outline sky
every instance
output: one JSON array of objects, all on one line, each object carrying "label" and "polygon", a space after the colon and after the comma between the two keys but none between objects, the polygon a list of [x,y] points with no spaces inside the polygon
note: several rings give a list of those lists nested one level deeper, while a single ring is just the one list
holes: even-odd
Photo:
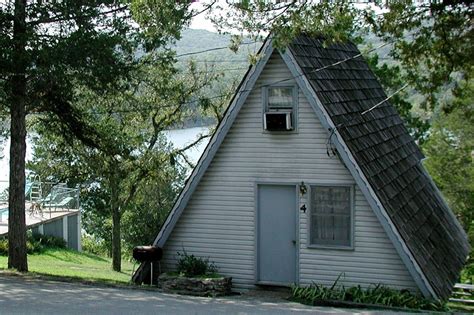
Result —
[{"label": "sky", "polygon": [[[200,14],[193,18],[191,23],[190,28],[195,29],[204,29],[213,32],[217,32],[216,28],[214,27],[210,21],[205,19],[205,14]],[[196,10],[198,11],[202,10],[202,5],[203,1],[197,1],[191,4],[191,8]]]},{"label": "sky", "polygon": [[[0,147],[0,151],[4,151],[0,153],[0,193],[4,187],[4,183],[1,183],[9,180],[9,162],[10,158],[9,154],[10,146],[10,140],[6,138],[5,142],[2,143]],[[31,141],[27,140],[27,144],[26,159],[28,161],[32,159]]]}]

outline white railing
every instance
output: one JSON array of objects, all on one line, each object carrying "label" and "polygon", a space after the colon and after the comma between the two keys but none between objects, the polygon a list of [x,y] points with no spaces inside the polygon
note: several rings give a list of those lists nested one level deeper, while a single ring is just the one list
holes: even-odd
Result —
[{"label": "white railing", "polygon": [[[67,187],[64,183],[41,182],[35,179],[34,181],[27,181],[25,188],[25,207],[27,212],[31,215],[39,214],[44,217],[45,215],[49,214],[49,218],[53,212],[58,212],[77,211],[80,206],[79,189]],[[8,214],[8,196],[9,186],[8,181],[0,181],[0,222],[2,222]]]}]

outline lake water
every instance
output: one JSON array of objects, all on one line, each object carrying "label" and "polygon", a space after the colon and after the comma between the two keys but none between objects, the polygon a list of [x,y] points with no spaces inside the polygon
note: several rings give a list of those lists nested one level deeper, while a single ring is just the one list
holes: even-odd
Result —
[{"label": "lake water", "polygon": [[[172,130],[166,132],[167,137],[173,144],[175,148],[182,148],[188,145],[193,142],[202,134],[207,134],[213,126],[209,127],[198,127],[182,129]],[[210,137],[201,141],[199,144],[188,150],[186,152],[191,162],[196,163],[199,159],[203,152],[210,139]]]},{"label": "lake water", "polygon": [[[175,148],[182,148],[196,140],[200,134],[204,134],[208,133],[211,127],[196,127],[192,128],[180,129],[166,131],[165,134],[172,143]],[[6,187],[9,177],[9,158],[10,142],[8,138],[3,145],[3,154],[0,155],[0,192]],[[196,163],[203,152],[210,138],[205,138],[201,143],[186,151],[190,161]],[[33,155],[31,142],[27,140],[27,146],[26,159],[27,161],[31,160]]]}]

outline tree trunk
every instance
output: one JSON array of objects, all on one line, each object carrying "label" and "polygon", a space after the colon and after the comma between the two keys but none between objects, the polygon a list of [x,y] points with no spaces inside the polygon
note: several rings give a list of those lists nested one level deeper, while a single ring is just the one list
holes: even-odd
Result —
[{"label": "tree trunk", "polygon": [[121,272],[121,238],[120,221],[121,217],[119,201],[119,183],[117,167],[119,167],[114,163],[112,163],[110,178],[110,184],[111,198],[110,203],[112,215],[112,267],[114,271]]},{"label": "tree trunk", "polygon": [[26,142],[26,79],[25,72],[26,68],[25,55],[26,17],[25,12],[26,4],[26,0],[15,0],[13,39],[14,46],[13,59],[15,76],[14,74],[10,83],[11,88],[10,97],[11,131],[10,164],[9,187],[9,218],[8,222],[9,230],[8,234],[9,242],[9,247],[8,268],[15,268],[19,271],[28,271],[26,247],[25,199],[25,164]]}]

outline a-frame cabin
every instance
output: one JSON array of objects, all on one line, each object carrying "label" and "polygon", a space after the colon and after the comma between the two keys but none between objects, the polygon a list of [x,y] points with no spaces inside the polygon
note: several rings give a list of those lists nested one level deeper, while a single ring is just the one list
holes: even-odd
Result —
[{"label": "a-frame cabin", "polygon": [[[161,268],[166,271],[175,269],[177,253],[182,251],[211,259],[216,264],[221,274],[232,277],[236,289],[252,288],[260,284],[279,285],[321,283],[329,286],[341,275],[339,283],[346,286],[380,284],[399,289],[407,289],[434,298],[447,298],[468,255],[469,247],[465,233],[421,163],[423,155],[409,134],[397,112],[354,44],[340,43],[325,47],[322,39],[300,36],[284,51],[275,50],[270,38],[262,45],[260,61],[247,72],[221,122],[156,239],[155,244],[165,249]],[[141,279],[146,268],[140,268],[134,279]]]}]

